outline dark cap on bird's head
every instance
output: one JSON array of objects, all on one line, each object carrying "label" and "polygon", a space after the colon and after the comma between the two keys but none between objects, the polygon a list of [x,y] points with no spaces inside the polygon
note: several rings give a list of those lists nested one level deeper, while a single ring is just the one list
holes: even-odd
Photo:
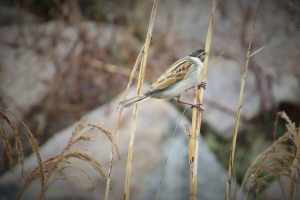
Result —
[{"label": "dark cap on bird's head", "polygon": [[198,57],[203,63],[206,57],[209,53],[208,52],[204,52],[206,51],[202,49],[198,49],[194,51],[190,54],[188,55],[192,57]]}]

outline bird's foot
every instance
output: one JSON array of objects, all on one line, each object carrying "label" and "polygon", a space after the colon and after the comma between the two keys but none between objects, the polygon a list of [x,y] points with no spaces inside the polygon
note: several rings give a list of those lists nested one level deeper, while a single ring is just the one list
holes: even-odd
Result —
[{"label": "bird's foot", "polygon": [[[205,89],[206,89],[206,82],[201,82],[201,83],[197,85],[198,89],[202,88],[201,87]],[[191,89],[196,87],[194,86],[193,86],[189,88],[184,91],[186,92]]]},{"label": "bird's foot", "polygon": [[198,86],[198,90],[199,89],[202,87],[205,91],[206,87],[206,82],[202,82],[196,86]]},{"label": "bird's foot", "polygon": [[197,108],[200,112],[203,112],[205,110],[200,107],[202,104],[191,104],[191,108],[195,108],[193,107]]}]

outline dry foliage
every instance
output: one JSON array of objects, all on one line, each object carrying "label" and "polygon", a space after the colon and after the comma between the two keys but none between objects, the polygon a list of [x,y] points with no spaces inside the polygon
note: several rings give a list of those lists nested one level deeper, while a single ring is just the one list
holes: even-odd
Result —
[{"label": "dry foliage", "polygon": [[[43,162],[44,169],[43,173],[46,174],[45,184],[46,186],[45,191],[55,182],[59,180],[67,180],[72,177],[78,178],[77,176],[57,177],[59,172],[60,172],[71,167],[76,168],[83,172],[89,179],[93,187],[93,190],[96,191],[89,175],[82,169],[78,167],[73,163],[67,160],[69,158],[76,158],[84,161],[91,165],[97,172],[101,174],[102,178],[106,181],[107,179],[106,175],[104,171],[104,167],[95,159],[91,157],[88,153],[82,152],[82,150],[78,149],[71,151],[70,150],[71,147],[78,142],[85,141],[94,141],[93,138],[88,135],[93,129],[97,128],[106,134],[111,141],[112,137],[112,133],[106,130],[98,124],[85,124],[86,120],[78,124],[72,134],[72,135],[67,144],[60,154],[52,157]],[[34,179],[41,176],[40,170],[39,172],[37,167],[32,170],[26,179],[23,185],[18,194],[18,200],[24,192]],[[87,127],[92,127],[79,136],[78,136],[81,131]],[[55,172],[57,173],[52,177],[51,175]],[[116,145],[117,153],[119,150]],[[111,191],[112,189],[111,185],[110,187]]]},{"label": "dry foliage", "polygon": [[[22,167],[22,176],[24,179],[25,175],[24,162],[24,157],[22,149],[22,144],[16,128],[9,118],[3,110],[5,109],[1,108],[0,109],[0,115],[2,119],[8,123],[13,133],[15,140],[15,145],[17,149],[18,153],[18,159],[21,163]],[[7,135],[4,130],[1,123],[1,138],[4,142],[6,147],[7,153],[9,160],[11,169],[13,167],[12,154],[11,147],[9,143]]]},{"label": "dry foliage", "polygon": [[[9,125],[13,131],[17,145],[16,144],[19,155],[20,160],[22,167],[22,173],[23,179],[25,176],[24,161],[24,157],[22,151],[22,147],[17,130],[7,115],[3,110],[17,117],[20,122],[26,130],[28,138],[32,146],[34,152],[37,156],[38,165],[33,169],[31,171],[24,181],[22,186],[18,194],[17,199],[20,199],[23,194],[35,178],[40,178],[41,182],[41,187],[40,200],[45,199],[45,193],[50,186],[54,183],[59,180],[69,180],[70,177],[76,178],[80,178],[76,176],[58,177],[59,173],[69,168],[76,168],[81,171],[87,176],[91,183],[94,191],[96,192],[93,184],[91,179],[87,173],[82,169],[78,167],[75,163],[68,161],[69,158],[76,158],[84,161],[91,165],[101,176],[106,182],[107,178],[104,171],[104,167],[95,159],[91,157],[88,153],[84,152],[80,149],[71,150],[71,147],[75,144],[79,142],[86,141],[93,141],[95,140],[88,134],[96,128],[103,132],[109,139],[111,142],[113,139],[113,134],[105,129],[99,124],[92,124],[90,123],[86,124],[87,118],[76,126],[67,144],[60,154],[52,157],[44,161],[42,161],[39,151],[39,148],[35,139],[25,124],[15,115],[9,111],[4,110],[6,109],[0,108],[0,114],[1,118],[5,120]],[[7,154],[9,160],[10,166],[13,169],[12,152],[11,147],[7,138],[7,135],[3,128],[2,124],[0,127],[0,132],[1,138],[4,142],[6,148]],[[80,135],[80,133],[85,127],[89,127],[91,128]],[[120,159],[119,149],[115,143],[114,146],[116,149]],[[112,190],[111,184],[110,189]]]},{"label": "dry foliage", "polygon": [[[257,8],[255,17],[253,23],[252,31],[249,43],[246,62],[244,70],[240,94],[238,109],[236,116],[236,119],[233,139],[232,146],[229,163],[228,176],[226,192],[226,200],[229,200],[230,192],[231,180],[233,168],[233,164],[236,144],[237,134],[239,124],[240,114],[242,106],[242,100],[244,89],[247,70],[248,68],[249,58],[257,53],[262,50],[264,46],[254,52],[250,54],[254,30],[260,28],[274,28],[282,30],[291,38],[296,45],[298,49],[299,59],[300,61],[300,50],[299,46],[293,36],[286,30],[280,27],[274,26],[263,26],[255,27],[257,16],[260,10],[262,10],[261,6],[262,0],[260,0]],[[283,195],[285,196],[280,178],[280,175],[284,175],[279,173],[280,167],[289,169],[289,165],[284,165],[293,162],[293,157],[295,156],[289,157],[283,154],[288,157],[281,158],[280,165],[278,162],[277,169],[275,166],[272,176],[276,176],[278,179],[282,188]],[[278,114],[276,120],[274,132],[274,142],[272,148],[274,145],[273,153],[275,154],[275,147],[282,141],[275,141],[275,136],[277,125],[278,115],[284,118],[288,121],[287,115],[283,112]],[[268,8],[264,8],[266,11],[267,9],[274,10],[284,12],[287,14],[300,31],[299,24],[289,13],[285,11],[280,9]],[[257,177],[254,176],[250,179],[256,180],[252,183],[255,184],[257,180]],[[280,153],[273,156],[277,158],[281,157]],[[262,158],[258,156],[256,161],[254,165]],[[295,146],[297,143],[297,138],[294,142]],[[265,170],[264,168],[259,170],[260,172]],[[273,164],[277,163],[276,159],[275,159]],[[261,173],[255,174],[259,177]],[[262,152],[262,156],[267,152]],[[248,177],[249,173],[244,176]],[[281,139],[286,140],[285,137]],[[249,169],[251,170],[252,164]],[[290,190],[290,196],[292,193]],[[273,168],[270,168],[270,172],[271,170]],[[297,182],[296,178],[295,182]],[[291,184],[294,182],[292,181]]]},{"label": "dry foliage", "polygon": [[2,124],[0,127],[0,135],[1,139],[3,142],[6,150],[7,156],[9,160],[9,165],[12,170],[12,172],[14,172],[13,167],[13,163],[14,165],[12,158],[12,152],[11,145],[9,143],[7,134],[4,129]]},{"label": "dry foliage", "polygon": [[[27,134],[27,136],[33,149],[33,152],[36,154],[38,163],[37,169],[40,174],[41,185],[42,191],[41,189],[40,198],[38,199],[43,199],[45,195],[45,179],[41,157],[39,153],[39,148],[37,144],[37,142],[30,131],[20,118],[13,113],[9,111],[6,111],[13,115],[19,120],[22,125],[26,130]],[[1,118],[5,120],[10,126],[14,134],[16,145],[19,155],[19,159],[21,163],[22,167],[22,174],[24,180],[25,175],[24,162],[24,158],[22,150],[22,146],[17,130],[11,121],[8,117],[2,110],[6,110],[2,108],[1,107],[0,112]],[[7,135],[2,127],[1,130],[1,137],[4,142],[7,149],[7,154],[10,161],[10,167],[13,169],[12,157],[11,148],[8,141],[7,136]]]},{"label": "dry foliage", "polygon": [[[263,193],[269,181],[267,179],[271,177],[277,177],[280,183],[281,187],[283,186],[279,176],[284,176],[291,177],[293,161],[295,157],[295,146],[297,145],[298,131],[294,123],[288,117],[285,112],[279,112],[278,115],[286,121],[286,132],[273,143],[271,147],[266,150],[259,155],[248,169],[243,180],[241,188],[243,188],[247,182],[248,188],[247,196],[252,187],[255,186],[256,190]],[[298,164],[297,169],[298,172],[294,180],[296,184],[300,184],[300,167]],[[289,141],[292,141],[293,146],[285,144]],[[278,117],[275,123],[275,128],[277,124]],[[286,196],[284,193],[282,187],[282,191],[284,196]]]},{"label": "dry foliage", "polygon": [[[114,147],[120,159],[119,149],[115,143],[116,134],[123,108],[120,108],[117,118],[114,133],[109,132],[98,124],[85,124],[86,120],[80,123],[75,129],[70,139],[60,155],[53,156],[45,161],[41,160],[37,143],[27,126],[15,115],[27,132],[27,136],[37,157],[38,162],[38,166],[32,170],[26,179],[25,179],[24,158],[21,141],[16,128],[4,111],[6,110],[0,108],[0,115],[3,120],[7,122],[14,135],[19,160],[22,166],[22,175],[25,181],[18,195],[18,200],[35,178],[40,178],[42,191],[39,199],[43,199],[48,188],[54,183],[59,180],[69,180],[69,178],[80,178],[76,176],[59,177],[59,173],[69,168],[76,168],[84,173],[90,181],[95,191],[92,181],[86,172],[67,159],[72,158],[76,158],[84,161],[90,164],[101,176],[107,183],[106,200],[108,197],[110,187],[111,191],[110,178],[112,170],[112,162]],[[261,194],[269,183],[268,177],[276,177],[282,185],[280,178],[282,175],[290,177],[294,174],[295,178],[293,179],[296,184],[300,183],[300,168],[297,164],[295,169],[299,173],[293,173],[293,163],[300,157],[295,155],[295,150],[300,148],[297,142],[299,138],[297,129],[295,125],[284,112],[279,112],[276,119],[274,133],[274,137],[275,135],[279,116],[287,122],[286,126],[287,130],[281,137],[274,141],[273,145],[268,149],[261,153],[247,171],[241,187],[244,187],[247,182],[248,194],[253,185]],[[78,142],[85,141],[93,141],[93,138],[88,135],[95,128],[99,129],[106,135],[112,143],[112,147],[109,172],[107,177],[101,164],[87,153],[79,149],[71,151],[71,147]],[[129,88],[134,78],[137,79],[136,69],[142,64],[139,80],[139,85],[138,94],[141,90],[147,57],[152,31],[155,15],[153,10],[146,42],[141,51],[131,72],[127,69],[121,69],[114,65],[110,64],[105,64],[95,59],[80,58],[80,63],[84,65],[88,65],[103,69],[114,74],[117,71],[126,76],[130,76],[130,80],[124,94],[125,99]],[[194,109],[194,114],[192,132],[186,125],[186,133],[189,137],[189,141],[196,142],[192,147],[193,152],[191,158],[197,158],[197,144],[199,138],[201,122],[201,115],[198,111]],[[229,195],[231,180],[231,173],[235,171],[233,164],[235,147],[238,128],[244,88],[244,81],[241,87],[240,100],[238,108],[235,132],[230,162],[230,167],[228,175],[228,184],[226,198],[229,199]],[[12,149],[5,131],[2,124],[0,124],[0,136],[4,144],[9,161],[9,164],[13,171]],[[264,48],[264,46],[250,55],[250,49],[254,28],[271,27],[283,30],[292,38],[297,46],[300,60],[300,49],[295,40],[287,31],[281,28],[273,26],[267,26],[255,27],[255,20],[249,45],[243,80],[245,80],[249,58]],[[125,194],[126,199],[129,199],[130,176],[131,170],[132,154],[129,153],[128,161],[129,165],[127,174]],[[191,198],[196,198],[197,182],[191,180]],[[133,121],[132,138],[129,150],[133,150],[133,143],[136,121],[136,117],[133,117]],[[203,93],[203,88],[200,92],[196,90],[195,97],[196,101],[202,103]],[[285,12],[299,29],[300,25],[288,12],[278,9],[266,8]],[[58,91],[53,91],[53,102],[56,102]],[[209,43],[211,38],[212,32],[213,19],[211,19],[211,31],[208,35]],[[197,180],[197,171],[191,171],[191,177],[196,176],[193,180]],[[197,169],[197,160],[191,165],[191,169]],[[79,133],[86,127],[90,127],[89,130],[80,135]],[[166,160],[159,188],[160,188],[164,172],[168,157],[167,156]],[[71,56],[71,51],[65,59],[66,62]],[[137,113],[138,104],[133,112]],[[292,146],[287,144],[288,141],[292,141]],[[63,76],[65,72],[61,72],[57,74]],[[261,10],[258,5],[257,13]],[[95,96],[100,92],[95,91]],[[174,136],[175,130],[172,137],[171,144]],[[206,73],[202,72],[205,78]],[[160,195],[158,190],[157,198]],[[290,5],[293,2],[289,1]],[[53,106],[58,109],[58,106]],[[154,3],[159,2],[155,0]]]}]

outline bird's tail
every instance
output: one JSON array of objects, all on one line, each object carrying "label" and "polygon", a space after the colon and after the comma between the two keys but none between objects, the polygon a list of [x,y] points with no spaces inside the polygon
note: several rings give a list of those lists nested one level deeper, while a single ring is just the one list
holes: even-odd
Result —
[{"label": "bird's tail", "polygon": [[125,100],[120,102],[119,105],[124,105],[125,108],[131,106],[135,104],[143,101],[148,99],[149,98],[151,97],[140,95],[129,99],[127,99]]}]

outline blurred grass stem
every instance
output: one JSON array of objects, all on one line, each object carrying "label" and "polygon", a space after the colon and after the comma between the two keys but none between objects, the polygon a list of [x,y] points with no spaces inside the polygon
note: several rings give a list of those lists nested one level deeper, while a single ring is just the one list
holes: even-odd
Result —
[{"label": "blurred grass stem", "polygon": [[229,200],[230,196],[231,179],[232,175],[233,164],[235,151],[237,135],[238,128],[240,115],[242,104],[242,99],[244,90],[246,75],[248,67],[250,52],[255,26],[256,21],[259,10],[261,4],[261,0],[260,0],[256,13],[254,21],[248,49],[246,62],[245,64],[244,73],[243,75],[241,87],[239,99],[238,108],[237,112],[236,117],[234,132],[232,146],[230,154],[229,165],[228,174],[228,178],[226,188],[226,200]]}]

